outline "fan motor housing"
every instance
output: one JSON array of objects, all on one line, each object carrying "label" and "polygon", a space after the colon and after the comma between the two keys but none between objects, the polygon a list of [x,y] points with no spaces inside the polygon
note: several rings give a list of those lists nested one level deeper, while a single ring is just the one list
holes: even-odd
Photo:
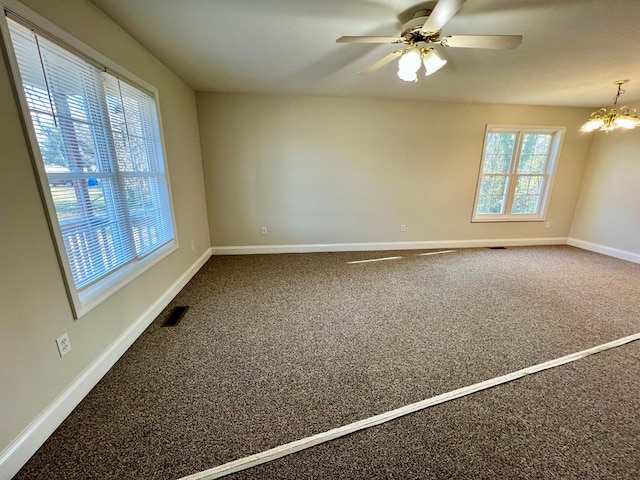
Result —
[{"label": "fan motor housing", "polygon": [[430,32],[426,34],[420,31],[432,12],[430,9],[422,9],[414,12],[412,19],[405,23],[402,28],[401,36],[410,44],[421,42],[433,42],[438,40],[441,32]]}]

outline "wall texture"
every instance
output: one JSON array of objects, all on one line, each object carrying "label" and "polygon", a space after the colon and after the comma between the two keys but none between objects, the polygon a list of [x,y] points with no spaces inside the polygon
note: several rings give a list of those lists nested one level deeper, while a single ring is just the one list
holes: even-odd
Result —
[{"label": "wall texture", "polygon": [[640,256],[640,130],[616,131],[608,133],[596,133],[588,162],[583,184],[570,234],[572,238],[602,246],[627,252]]},{"label": "wall texture", "polygon": [[[578,134],[579,126],[590,113],[588,109],[566,108],[425,103],[356,99],[222,94],[197,92],[197,100],[211,239],[214,246],[276,245],[359,242],[445,241],[450,240],[564,237],[568,234],[592,137]],[[546,230],[544,222],[470,223],[486,123],[567,126],[547,216],[552,228]],[[268,236],[260,235],[261,226],[268,226]],[[399,231],[402,224],[407,226],[406,232]]]},{"label": "wall texture", "polygon": [[[0,453],[8,447],[102,352],[207,251],[210,245],[208,232],[202,167],[194,92],[183,82],[91,4],[85,0],[27,1],[23,3],[71,34],[159,89],[169,172],[180,248],[78,321],[73,319],[41,201],[5,63],[0,64],[0,303],[2,307],[0,330]],[[73,351],[59,359],[55,339],[65,332],[69,333]],[[195,241],[196,249],[191,249],[190,240]]]}]

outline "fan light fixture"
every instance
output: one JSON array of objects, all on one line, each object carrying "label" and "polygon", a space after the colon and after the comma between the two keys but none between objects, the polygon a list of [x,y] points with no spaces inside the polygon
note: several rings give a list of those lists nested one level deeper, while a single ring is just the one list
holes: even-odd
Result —
[{"label": "fan light fixture", "polygon": [[365,75],[371,74],[399,58],[398,76],[405,81],[417,81],[421,63],[424,63],[427,76],[433,74],[446,63],[431,46],[437,45],[441,47],[452,48],[495,49],[514,49],[522,43],[522,35],[450,35],[442,36],[442,29],[463,6],[468,0],[432,0],[425,3],[435,3],[433,9],[420,7],[413,13],[411,18],[403,24],[400,35],[391,36],[342,36],[337,39],[336,43],[393,44],[403,45],[358,73]]},{"label": "fan light fixture", "polygon": [[637,116],[636,110],[626,106],[620,107],[619,111],[617,105],[618,99],[625,91],[620,87],[630,80],[618,80],[613,83],[618,86],[618,90],[614,99],[614,103],[610,109],[602,108],[591,114],[590,119],[579,129],[584,132],[589,132],[597,130],[608,132],[618,128],[627,129],[631,129],[640,125],[640,120]]},{"label": "fan light fixture", "polygon": [[411,48],[404,53],[400,58],[398,64],[398,77],[405,81],[417,81],[417,73],[422,63],[421,52],[418,48]]},{"label": "fan light fixture", "polygon": [[425,68],[425,77],[434,73],[445,65],[447,61],[441,58],[434,49],[430,48],[419,49],[415,47],[407,50],[400,58],[398,65],[398,77],[405,81],[417,82],[418,79],[417,74],[423,63]]},{"label": "fan light fixture", "polygon": [[431,49],[430,51],[426,53],[423,57],[423,61],[425,68],[425,76],[428,76],[434,73],[444,66],[448,62],[439,56],[435,50]]}]

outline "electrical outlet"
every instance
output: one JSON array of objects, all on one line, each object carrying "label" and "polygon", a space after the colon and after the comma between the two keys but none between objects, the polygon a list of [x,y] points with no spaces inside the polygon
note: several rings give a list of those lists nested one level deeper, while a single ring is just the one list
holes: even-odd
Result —
[{"label": "electrical outlet", "polygon": [[65,356],[65,355],[71,351],[71,345],[69,337],[67,333],[66,333],[59,337],[56,341],[56,342],[60,356],[61,357]]},{"label": "electrical outlet", "polygon": [[267,235],[268,231],[267,232],[267,228],[268,227],[264,226],[262,227],[261,228],[261,234],[263,235]]},{"label": "electrical outlet", "polygon": [[406,230],[406,225],[401,225],[401,232],[405,232]]},{"label": "electrical outlet", "polygon": [[551,228],[551,222],[549,221],[547,221],[545,225],[546,230],[547,229]]},{"label": "electrical outlet", "polygon": [[191,249],[194,250],[195,250],[195,241],[193,240],[192,239],[190,243],[191,245]]}]

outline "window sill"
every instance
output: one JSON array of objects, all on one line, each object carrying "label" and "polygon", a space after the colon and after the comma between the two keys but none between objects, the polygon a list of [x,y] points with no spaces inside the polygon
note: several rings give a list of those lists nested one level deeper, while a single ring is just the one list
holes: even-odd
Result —
[{"label": "window sill", "polygon": [[546,218],[538,216],[498,216],[488,215],[486,216],[477,216],[471,219],[471,223],[485,223],[508,222],[513,222],[517,223],[524,222],[544,222]]},{"label": "window sill", "polygon": [[79,319],[121,289],[141,275],[150,268],[178,249],[177,241],[174,239],[140,261],[134,262],[120,268],[101,280],[80,291],[76,291],[73,299],[74,317]]}]

